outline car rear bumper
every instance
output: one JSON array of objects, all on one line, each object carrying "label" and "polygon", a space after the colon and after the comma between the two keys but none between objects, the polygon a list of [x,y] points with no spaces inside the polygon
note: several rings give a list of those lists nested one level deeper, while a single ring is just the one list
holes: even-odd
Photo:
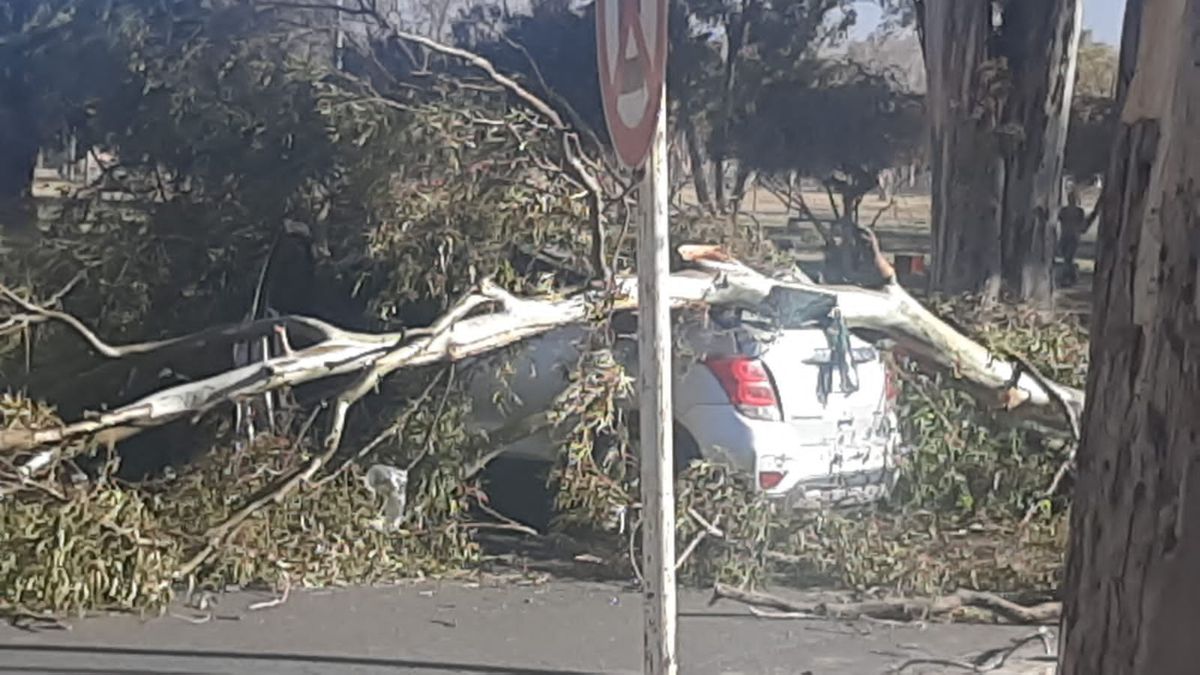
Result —
[{"label": "car rear bumper", "polygon": [[[741,471],[754,475],[756,486],[768,495],[800,504],[842,504],[858,499],[872,502],[887,495],[894,481],[897,439],[894,431],[853,447],[838,449],[825,445],[816,445],[797,428],[784,422],[749,419],[728,405],[694,406],[679,418],[696,441],[701,455],[704,459],[726,463]],[[835,457],[864,456],[851,467],[840,471]],[[763,482],[768,474],[772,480]]]},{"label": "car rear bumper", "polygon": [[834,480],[816,481],[801,481],[786,494],[779,497],[789,505],[798,509],[838,508],[868,505],[885,499],[890,495],[898,477],[898,469],[892,465],[880,469],[837,475]]}]

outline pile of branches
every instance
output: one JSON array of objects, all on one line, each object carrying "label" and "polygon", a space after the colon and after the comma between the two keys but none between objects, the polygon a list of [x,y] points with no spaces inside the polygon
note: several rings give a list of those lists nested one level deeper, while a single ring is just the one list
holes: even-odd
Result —
[{"label": "pile of branches", "polygon": [[[64,12],[34,16],[26,29],[39,31],[39,49],[29,53],[51,90],[80,43],[89,45],[99,81],[109,75],[121,84],[74,117],[79,144],[106,143],[121,155],[99,180],[54,200],[35,223],[0,223],[6,263],[0,274],[0,378],[8,388],[0,414],[1,606],[25,610],[142,609],[161,606],[179,583],[217,588],[254,581],[328,585],[458,569],[480,556],[473,532],[498,523],[475,521],[472,509],[487,501],[477,484],[492,448],[462,423],[468,406],[452,363],[513,343],[563,320],[583,319],[591,309],[580,297],[541,308],[502,288],[548,297],[605,278],[627,248],[619,218],[628,218],[625,177],[609,170],[563,114],[474,54],[400,30],[375,13],[356,16],[371,26],[370,39],[351,39],[342,70],[303,55],[320,52],[322,21],[296,31],[293,7],[243,2],[117,3],[98,13],[88,3],[63,0]],[[83,105],[86,94],[67,76],[61,99]],[[343,9],[313,5],[313,13],[329,18]],[[121,194],[120,209],[101,196]]]},{"label": "pile of branches", "polygon": [[[0,605],[10,611],[68,613],[95,610],[143,611],[162,608],[182,586],[215,590],[255,584],[319,586],[392,580],[424,574],[453,572],[478,559],[479,551],[472,537],[474,524],[465,518],[471,497],[459,469],[481,450],[461,432],[460,404],[435,407],[426,399],[448,395],[431,389],[401,410],[372,453],[373,464],[357,463],[353,452],[331,457],[303,428],[300,436],[259,435],[248,447],[211,447],[194,463],[133,480],[119,478],[120,455],[89,443],[53,446],[61,452],[34,477],[19,453],[6,453],[0,463],[5,505],[0,521]],[[49,411],[29,400],[8,396],[0,407],[0,425],[6,432],[62,428]],[[380,485],[374,474],[392,474],[401,466],[401,497],[407,517],[397,524],[388,513],[389,485]],[[436,442],[436,453],[425,443]]]}]

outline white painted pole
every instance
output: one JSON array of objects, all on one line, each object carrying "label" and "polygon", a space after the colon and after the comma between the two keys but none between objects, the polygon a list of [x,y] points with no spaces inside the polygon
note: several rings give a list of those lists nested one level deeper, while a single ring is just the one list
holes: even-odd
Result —
[{"label": "white painted pole", "polygon": [[644,638],[644,671],[646,675],[675,675],[677,671],[676,644],[675,511],[673,462],[671,326],[666,284],[669,273],[669,190],[665,87],[656,94],[663,98],[639,196],[641,211],[637,250],[639,314],[638,334],[641,461],[641,488],[643,508]]}]

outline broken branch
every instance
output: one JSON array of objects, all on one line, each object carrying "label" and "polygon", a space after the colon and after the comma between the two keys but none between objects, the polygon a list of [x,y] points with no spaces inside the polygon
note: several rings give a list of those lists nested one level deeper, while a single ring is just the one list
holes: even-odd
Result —
[{"label": "broken branch", "polygon": [[841,620],[853,620],[865,618],[911,621],[950,614],[969,607],[988,611],[998,619],[1020,624],[1048,624],[1057,622],[1061,614],[1061,603],[1049,602],[1027,607],[990,593],[976,591],[960,590],[948,595],[930,599],[889,598],[856,602],[812,602],[794,601],[763,593],[738,589],[717,583],[710,604],[726,599],[761,608]]}]

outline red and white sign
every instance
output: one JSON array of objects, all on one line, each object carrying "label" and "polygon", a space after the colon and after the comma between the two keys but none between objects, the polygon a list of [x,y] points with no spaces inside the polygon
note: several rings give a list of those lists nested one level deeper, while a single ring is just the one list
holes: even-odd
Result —
[{"label": "red and white sign", "polygon": [[596,0],[598,67],[603,105],[607,127],[619,160],[626,167],[639,168],[648,156],[661,104],[661,95],[666,69],[668,0]]}]

